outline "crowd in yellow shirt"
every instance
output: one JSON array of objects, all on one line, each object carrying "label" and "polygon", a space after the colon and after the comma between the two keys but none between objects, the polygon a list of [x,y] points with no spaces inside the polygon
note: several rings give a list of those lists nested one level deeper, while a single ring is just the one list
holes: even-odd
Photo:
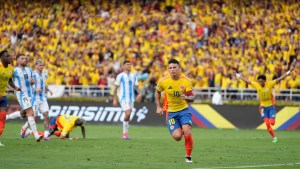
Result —
[{"label": "crowd in yellow shirt", "polygon": [[[45,68],[48,72],[48,84],[83,85],[99,85],[99,79],[111,78],[121,71],[121,63],[126,59],[133,62],[133,71],[137,72],[142,86],[148,83],[155,83],[166,71],[167,59],[172,58],[178,59],[182,65],[184,74],[191,78],[194,86],[198,87],[245,88],[252,87],[232,77],[233,69],[237,69],[250,80],[255,79],[260,74],[266,74],[268,81],[278,76],[286,71],[291,60],[300,54],[300,4],[295,1],[279,1],[275,0],[265,1],[256,0],[248,1],[214,0],[205,2],[201,1],[179,0],[151,1],[115,1],[115,2],[99,0],[88,1],[80,0],[70,2],[66,1],[35,1],[4,1],[1,6],[0,13],[1,22],[0,27],[0,49],[10,49],[14,54],[25,53],[30,59],[30,65],[36,59],[41,59],[45,61]],[[288,77],[276,87],[281,89],[300,88],[299,61],[296,70]],[[107,83],[103,79],[101,83]]]}]

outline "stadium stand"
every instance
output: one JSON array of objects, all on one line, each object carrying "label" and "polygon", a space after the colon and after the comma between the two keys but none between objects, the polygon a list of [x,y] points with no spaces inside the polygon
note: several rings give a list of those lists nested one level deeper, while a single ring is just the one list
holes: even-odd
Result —
[{"label": "stadium stand", "polygon": [[[181,61],[184,73],[191,78],[196,88],[221,87],[222,90],[251,89],[251,87],[233,77],[232,72],[236,69],[250,79],[255,79],[260,74],[266,74],[269,80],[279,76],[286,71],[291,63],[300,53],[300,4],[297,0],[281,1],[272,0],[268,1],[254,0],[239,1],[223,0],[198,0],[167,0],[163,1],[135,0],[112,1],[96,0],[60,1],[56,0],[42,1],[35,0],[25,1],[10,0],[3,2],[0,12],[1,23],[0,30],[1,34],[0,49],[10,48],[13,53],[24,53],[29,56],[31,65],[36,58],[45,60],[47,70],[49,75],[48,84],[63,85],[94,85],[105,86],[113,83],[114,78],[120,71],[122,61],[128,59],[134,64],[133,68],[139,78],[141,86],[146,86],[150,93],[157,81],[166,71],[166,63],[169,58],[176,58]],[[276,87],[279,89],[300,89],[300,64],[298,59],[296,70]]]}]

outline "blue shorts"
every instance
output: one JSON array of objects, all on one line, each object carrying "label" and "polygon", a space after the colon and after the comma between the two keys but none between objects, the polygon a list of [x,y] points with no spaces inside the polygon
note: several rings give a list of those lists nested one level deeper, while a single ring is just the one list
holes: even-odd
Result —
[{"label": "blue shorts", "polygon": [[50,121],[49,124],[49,128],[53,129],[57,128],[56,121],[59,116],[55,116],[57,117],[53,117]]},{"label": "blue shorts", "polygon": [[183,125],[188,124],[191,126],[192,126],[192,118],[191,114],[188,109],[189,108],[187,108],[177,112],[170,112],[168,113],[167,122],[166,121],[170,134],[172,134],[177,128],[181,128]]},{"label": "blue shorts", "polygon": [[260,107],[261,110],[262,108],[262,115],[261,113],[262,119],[267,118],[271,119],[275,119],[276,115],[275,107],[274,106],[271,106],[267,107]]},{"label": "blue shorts", "polygon": [[7,107],[8,105],[7,97],[6,96],[2,96],[2,100],[0,102],[0,107]]}]

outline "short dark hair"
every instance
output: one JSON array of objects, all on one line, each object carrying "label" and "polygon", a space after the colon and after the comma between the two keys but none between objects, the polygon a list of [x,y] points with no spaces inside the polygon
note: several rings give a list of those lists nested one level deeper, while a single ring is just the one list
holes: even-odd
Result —
[{"label": "short dark hair", "polygon": [[17,59],[21,56],[25,56],[25,55],[21,53],[21,54],[16,55],[16,59]]},{"label": "short dark hair", "polygon": [[178,64],[179,66],[179,61],[175,59],[170,59],[168,62],[168,64],[173,64],[171,63],[175,64]]},{"label": "short dark hair", "polygon": [[76,118],[75,125],[78,126],[82,126],[87,122],[82,118],[78,118],[77,120]]},{"label": "short dark hair", "polygon": [[257,78],[257,80],[261,79],[266,81],[266,76],[264,75],[259,75]]},{"label": "short dark hair", "polygon": [[2,50],[0,53],[0,59],[4,54],[5,53],[9,51],[6,50]]},{"label": "short dark hair", "polygon": [[130,61],[126,60],[123,62],[123,65],[127,63],[132,63]]}]

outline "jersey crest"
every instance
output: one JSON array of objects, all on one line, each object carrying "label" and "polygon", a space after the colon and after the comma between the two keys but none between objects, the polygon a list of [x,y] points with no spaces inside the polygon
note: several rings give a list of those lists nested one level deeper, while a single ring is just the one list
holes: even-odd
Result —
[{"label": "jersey crest", "polygon": [[183,90],[185,90],[185,87],[182,85],[180,85],[180,89]]}]

